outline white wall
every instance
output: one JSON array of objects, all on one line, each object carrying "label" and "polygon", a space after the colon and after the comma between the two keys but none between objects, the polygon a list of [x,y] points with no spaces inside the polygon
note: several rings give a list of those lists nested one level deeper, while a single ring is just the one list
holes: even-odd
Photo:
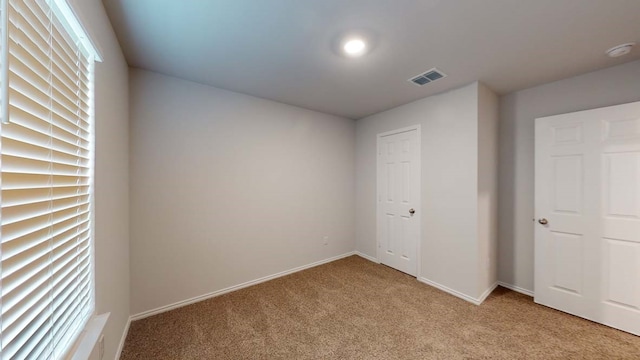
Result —
[{"label": "white wall", "polygon": [[491,89],[479,83],[478,94],[478,234],[480,271],[478,271],[479,281],[479,289],[480,295],[495,285],[498,279],[497,275],[498,207],[498,167],[499,153],[498,149],[499,123],[499,98]]},{"label": "white wall", "polygon": [[429,280],[475,298],[478,294],[477,271],[478,267],[477,216],[478,205],[477,201],[478,111],[478,83],[416,101],[357,121],[356,178],[356,250],[376,258],[376,134],[416,124],[421,124],[421,144],[422,214],[417,214],[422,221],[421,257],[421,276]]},{"label": "white wall", "polygon": [[534,253],[534,118],[631,102],[640,100],[640,60],[606,69],[512,93],[501,97],[500,127],[499,230],[499,280],[526,290],[533,291]]},{"label": "white wall", "polygon": [[[131,225],[132,313],[136,314],[352,251],[354,247],[354,159],[355,125],[354,121],[185,81],[146,71],[130,69],[131,117]],[[329,236],[329,245],[322,244],[324,235]]]},{"label": "white wall", "polygon": [[128,92],[128,68],[101,2],[96,0],[86,1],[75,0],[71,2],[88,31],[101,49],[104,62],[96,64],[95,86],[96,126],[95,198],[95,257],[96,309],[97,313],[112,312],[105,330],[105,348],[104,359],[114,359],[129,317],[129,185]]}]

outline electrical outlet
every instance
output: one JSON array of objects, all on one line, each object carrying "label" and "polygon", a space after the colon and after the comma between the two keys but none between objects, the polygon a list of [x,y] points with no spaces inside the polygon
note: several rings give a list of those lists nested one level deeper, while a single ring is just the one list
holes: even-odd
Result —
[{"label": "electrical outlet", "polygon": [[104,335],[101,335],[100,339],[99,340],[99,359],[102,360],[104,356]]},{"label": "electrical outlet", "polygon": [[324,236],[323,239],[323,243],[324,245],[328,245],[329,241],[329,236]]}]

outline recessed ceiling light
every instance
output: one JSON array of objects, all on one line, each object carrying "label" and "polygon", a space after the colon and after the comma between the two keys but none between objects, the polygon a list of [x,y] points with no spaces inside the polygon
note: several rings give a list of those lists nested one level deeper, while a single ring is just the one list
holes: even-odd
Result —
[{"label": "recessed ceiling light", "polygon": [[616,46],[606,51],[606,53],[608,56],[613,58],[622,56],[628,54],[631,50],[635,43],[631,42],[633,43],[627,43]]},{"label": "recessed ceiling light", "polygon": [[357,38],[353,38],[345,41],[343,47],[344,52],[347,56],[354,57],[362,56],[366,52],[367,46],[364,40]]}]

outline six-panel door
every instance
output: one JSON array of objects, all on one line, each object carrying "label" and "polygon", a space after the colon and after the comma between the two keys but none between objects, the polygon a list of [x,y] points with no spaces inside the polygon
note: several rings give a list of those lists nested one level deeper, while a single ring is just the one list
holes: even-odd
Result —
[{"label": "six-panel door", "polygon": [[419,150],[418,133],[417,129],[395,132],[378,136],[378,176],[377,180],[378,190],[378,213],[377,217],[378,231],[378,254],[380,262],[413,276],[417,276],[417,253],[420,221],[418,213],[419,203]]},{"label": "six-panel door", "polygon": [[535,302],[640,335],[640,102],[537,119],[536,124],[535,175]]}]

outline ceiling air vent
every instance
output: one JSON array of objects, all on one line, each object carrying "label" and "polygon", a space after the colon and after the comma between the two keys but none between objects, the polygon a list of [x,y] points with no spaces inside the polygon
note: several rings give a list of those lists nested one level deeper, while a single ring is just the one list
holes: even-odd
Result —
[{"label": "ceiling air vent", "polygon": [[408,80],[419,86],[422,86],[435,81],[443,78],[448,76],[436,68],[432,68],[426,72]]}]

